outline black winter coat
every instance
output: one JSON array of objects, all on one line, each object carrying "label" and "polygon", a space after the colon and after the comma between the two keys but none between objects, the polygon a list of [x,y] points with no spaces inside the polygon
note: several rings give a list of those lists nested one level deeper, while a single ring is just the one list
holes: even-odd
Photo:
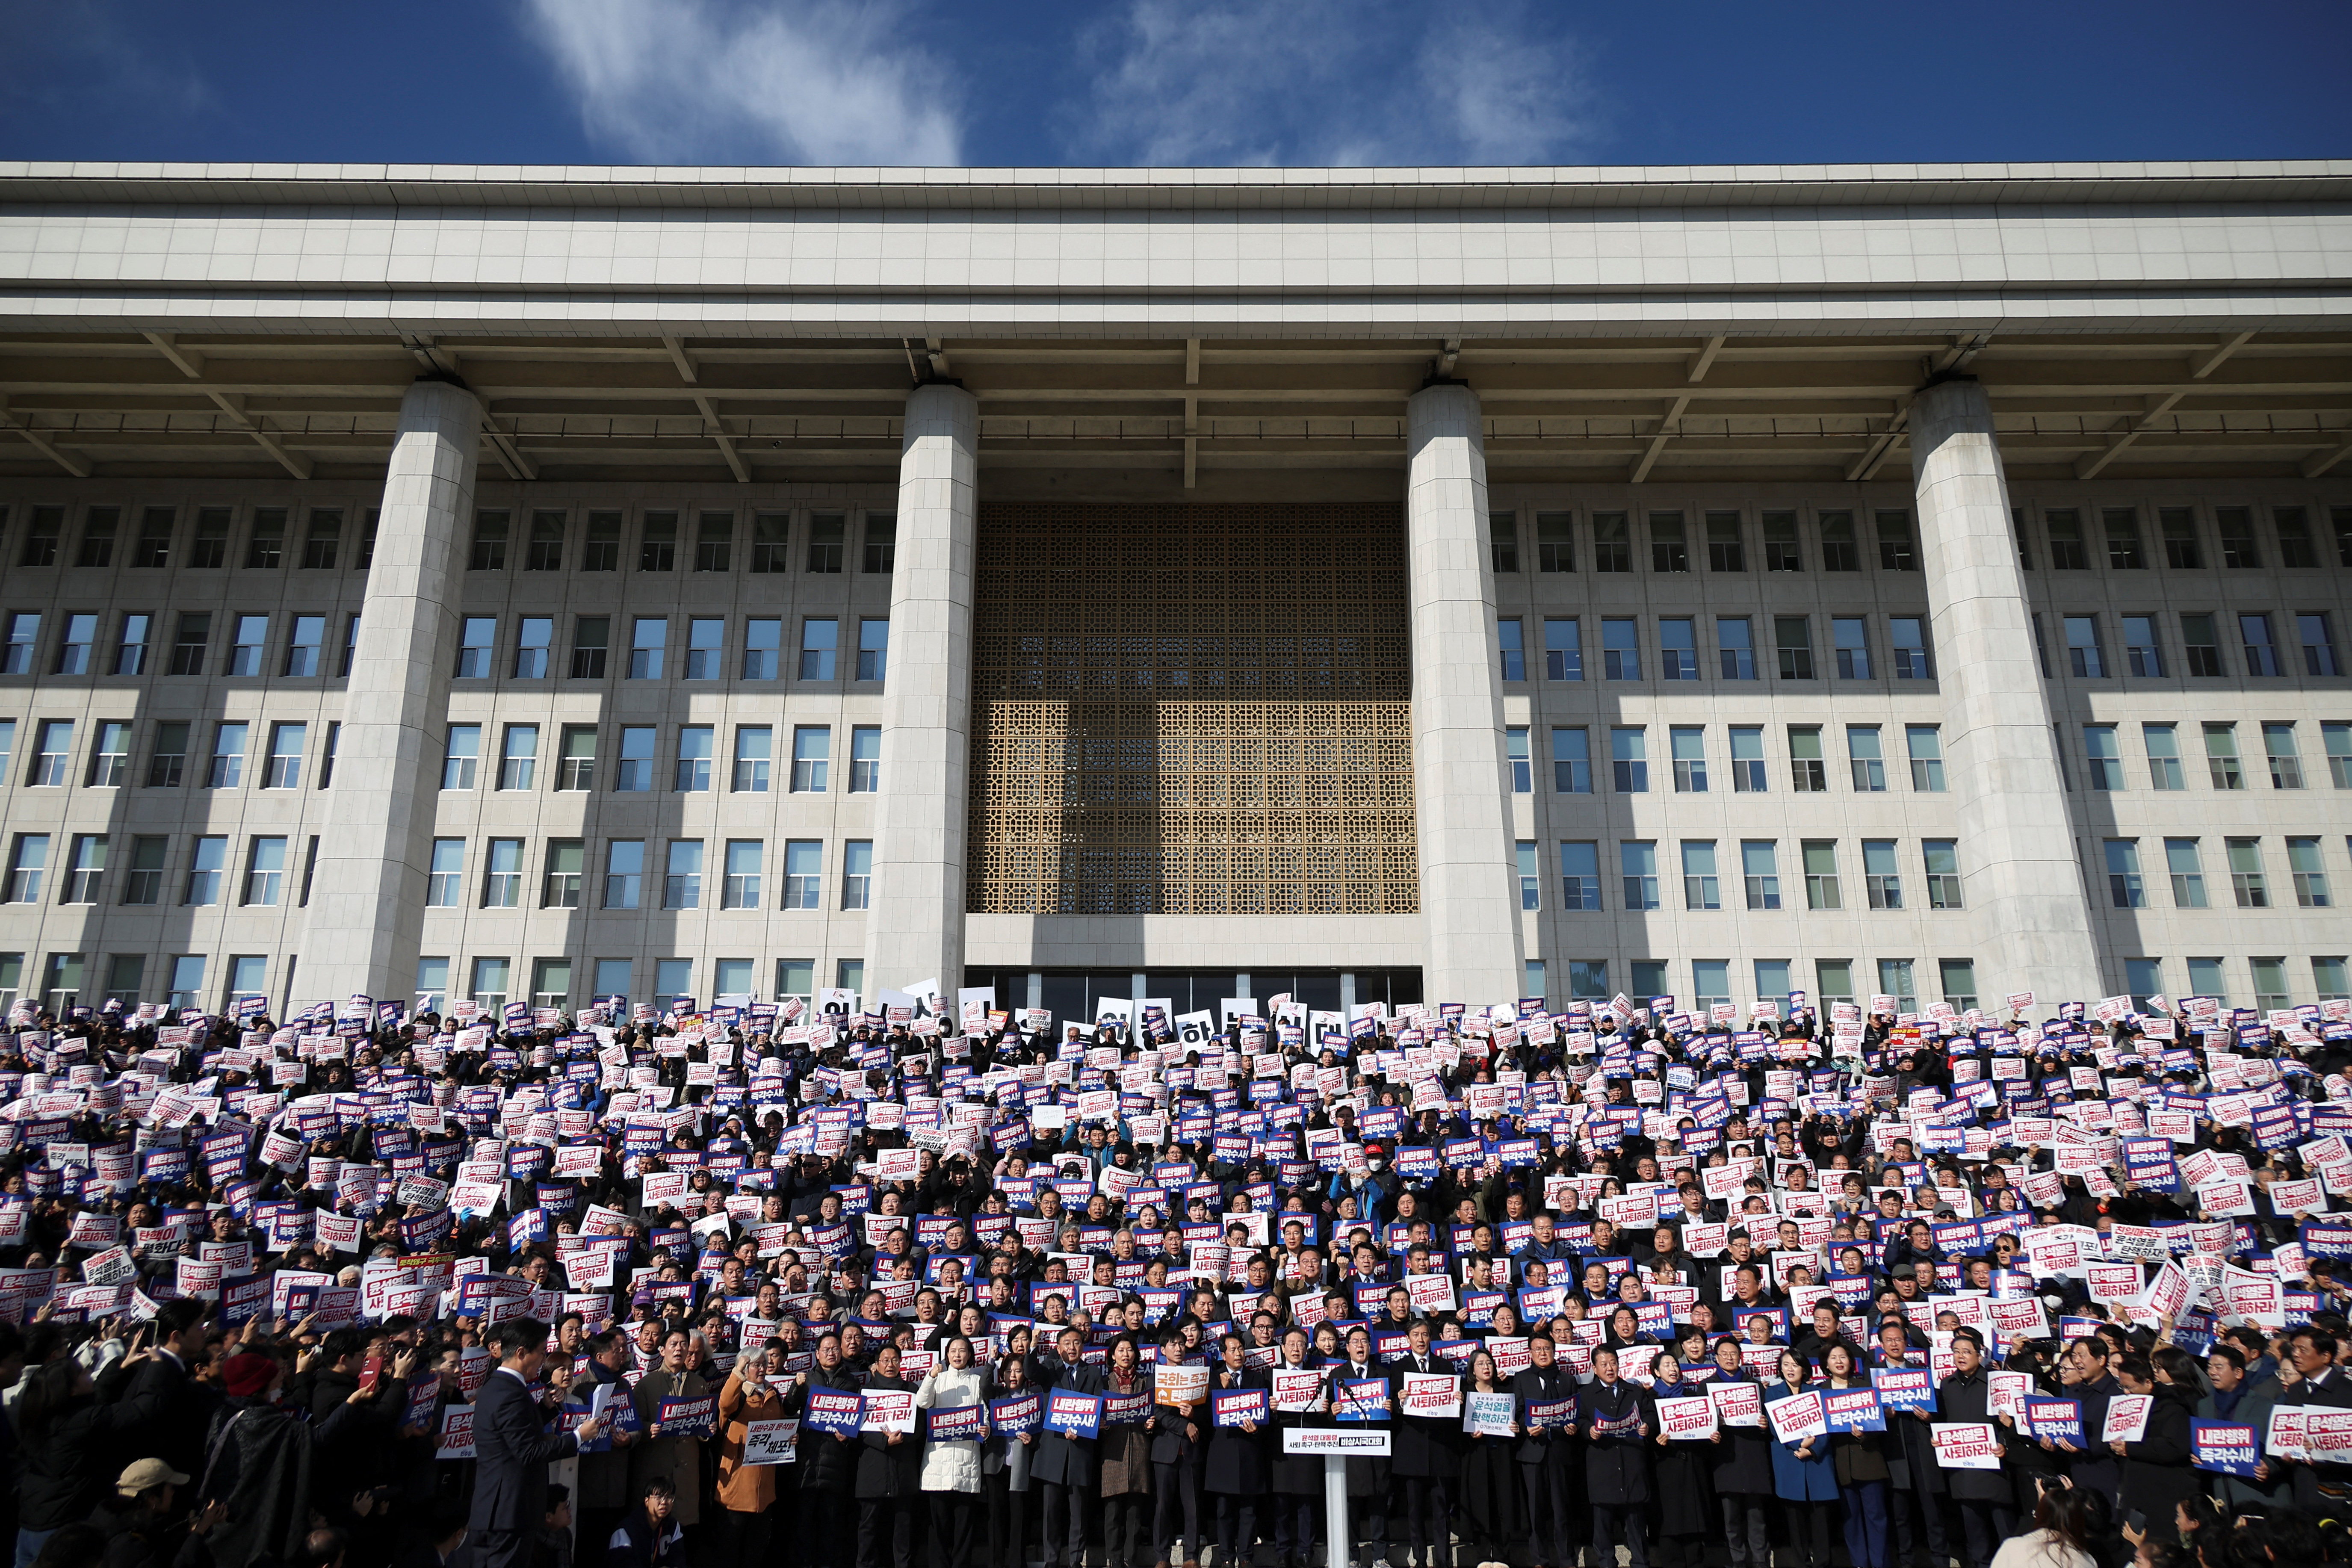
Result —
[{"label": "black winter coat", "polygon": [[155,1420],[160,1407],[155,1386],[133,1375],[128,1394],[110,1404],[94,1395],[72,1402],[57,1413],[41,1434],[20,1431],[19,1528],[27,1531],[45,1531],[87,1520],[122,1468],[121,1454],[134,1443],[141,1429]]},{"label": "black winter coat", "polygon": [[[1938,1392],[1938,1421],[1955,1423],[1989,1423],[1990,1384],[1983,1366],[1968,1374],[1956,1373],[1943,1380]],[[1955,1500],[2009,1503],[2014,1495],[2011,1478],[2005,1470],[1955,1468],[1943,1472],[1947,1491]],[[1995,1433],[2005,1453],[2014,1438],[2008,1429],[1994,1425]]]},{"label": "black winter coat", "polygon": [[[890,1441],[890,1435],[876,1432],[862,1433],[855,1441],[856,1458],[855,1495],[860,1501],[914,1499],[919,1495],[921,1461],[925,1445],[919,1431],[899,1435],[896,1445]],[[901,1377],[877,1375],[867,1378],[866,1388],[913,1393],[917,1386]]]},{"label": "black winter coat", "polygon": [[[847,1497],[853,1493],[863,1446],[861,1437],[854,1436],[845,1439],[832,1434],[807,1432],[800,1442],[796,1465],[803,1489]],[[809,1388],[855,1392],[862,1387],[862,1378],[845,1363],[829,1373],[820,1367],[811,1366]]]},{"label": "black winter coat", "polygon": [[[1398,1415],[1393,1421],[1391,1474],[1398,1479],[1454,1479],[1459,1476],[1465,1440],[1459,1415],[1449,1417],[1419,1417]],[[1422,1370],[1437,1374],[1453,1374],[1451,1365],[1432,1356],[1424,1368],[1417,1368],[1410,1356],[1390,1363],[1385,1369],[1393,1387],[1401,1393],[1407,1373]]]},{"label": "black winter coat", "polygon": [[1584,1386],[1578,1414],[1578,1429],[1588,1440],[1585,1460],[1587,1495],[1593,1506],[1636,1507],[1647,1505],[1651,1496],[1648,1441],[1633,1428],[1618,1435],[1594,1436],[1596,1423],[1631,1419],[1656,1432],[1656,1420],[1646,1395],[1636,1384],[1622,1380],[1612,1385],[1597,1382]]},{"label": "black winter coat", "polygon": [[1213,1394],[1220,1389],[1269,1389],[1270,1380],[1263,1370],[1246,1370],[1235,1374],[1218,1365],[1211,1374],[1212,1408],[1202,1411],[1204,1443],[1202,1486],[1207,1493],[1254,1498],[1268,1489],[1271,1483],[1271,1447],[1279,1440],[1271,1421],[1260,1424],[1257,1433],[1246,1433],[1236,1427],[1218,1427],[1213,1425]]}]

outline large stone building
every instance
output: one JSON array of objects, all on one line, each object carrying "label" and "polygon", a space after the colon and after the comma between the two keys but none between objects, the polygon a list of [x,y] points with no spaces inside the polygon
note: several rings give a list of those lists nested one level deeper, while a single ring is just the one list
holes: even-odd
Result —
[{"label": "large stone building", "polygon": [[1071,1016],[1100,997],[1489,1000],[1520,994],[1971,996],[2214,993],[2264,1006],[2347,994],[2352,816],[2352,163],[2065,166],[1210,172],[0,166],[0,989],[57,1001],[457,996],[547,1001],[973,984]]}]

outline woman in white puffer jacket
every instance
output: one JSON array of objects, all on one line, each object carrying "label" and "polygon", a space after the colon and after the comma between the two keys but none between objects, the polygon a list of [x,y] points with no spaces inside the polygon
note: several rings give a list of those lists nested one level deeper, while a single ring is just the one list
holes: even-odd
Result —
[{"label": "woman in white puffer jacket", "polygon": [[[928,1507],[935,1559],[950,1568],[970,1568],[982,1475],[982,1440],[927,1440],[919,1479]],[[926,1377],[916,1393],[916,1406],[932,1411],[980,1406],[985,1435],[986,1374],[974,1365],[971,1341],[958,1335],[945,1342],[943,1363]]]}]

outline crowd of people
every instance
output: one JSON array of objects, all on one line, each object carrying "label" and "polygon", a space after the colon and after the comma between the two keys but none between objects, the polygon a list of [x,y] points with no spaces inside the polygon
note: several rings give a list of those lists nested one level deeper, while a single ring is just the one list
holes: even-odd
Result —
[{"label": "crowd of people", "polygon": [[[801,999],[424,1013],[360,996],[283,1021],[117,1007],[11,1011],[0,1051],[0,1381],[16,1568],[1167,1568],[1254,1562],[1281,1568],[2279,1568],[2352,1558],[2352,1004],[2256,1013],[2202,997],[1897,1012],[1895,998],[1684,1008],[1675,997],[1313,1011],[1281,996],[1180,1017],[1123,1003],[1098,1021],[898,994]],[[1348,1540],[1325,1540],[1325,1457],[1299,1431],[1347,1433]]]}]

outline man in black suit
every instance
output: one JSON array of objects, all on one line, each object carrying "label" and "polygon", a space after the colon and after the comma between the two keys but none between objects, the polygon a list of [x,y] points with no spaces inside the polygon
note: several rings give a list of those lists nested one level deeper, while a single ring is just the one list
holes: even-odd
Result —
[{"label": "man in black suit", "polygon": [[[1097,1485],[1096,1439],[1066,1436],[1049,1429],[1041,1434],[1031,1461],[1031,1479],[1043,1488],[1042,1531],[1043,1561],[1050,1568],[1078,1568],[1084,1556],[1087,1528],[1087,1493]],[[1074,1327],[1062,1330],[1053,1357],[1039,1356],[1034,1380],[1049,1396],[1054,1390],[1100,1394],[1106,1381],[1101,1368],[1083,1363],[1084,1331]]]},{"label": "man in black suit", "polygon": [[[1450,1494],[1461,1470],[1461,1422],[1458,1409],[1450,1416],[1423,1417],[1400,1413],[1393,1428],[1391,1476],[1402,1484],[1409,1552],[1421,1568],[1452,1568]],[[1409,1374],[1452,1375],[1454,1369],[1431,1356],[1432,1331],[1426,1320],[1416,1321],[1408,1331],[1408,1353],[1388,1363],[1387,1373],[1400,1390]]]},{"label": "man in black suit", "polygon": [[[1516,1453],[1527,1501],[1532,1558],[1544,1568],[1576,1563],[1579,1546],[1573,1466],[1577,1455],[1570,1440],[1574,1405],[1580,1393],[1575,1374],[1556,1361],[1554,1341],[1539,1332],[1528,1340],[1531,1365],[1514,1375],[1512,1385],[1524,1434]],[[1528,1414],[1532,1406],[1566,1405],[1571,1420],[1545,1427],[1536,1427]]]},{"label": "man in black suit", "polygon": [[546,1465],[576,1453],[579,1441],[593,1441],[602,1432],[600,1420],[585,1422],[573,1433],[544,1434],[540,1408],[530,1389],[544,1361],[548,1325],[525,1317],[499,1325],[491,1339],[500,1363],[482,1384],[474,1406],[473,1431],[477,1468],[470,1522],[476,1568],[527,1568],[545,1511]]}]

